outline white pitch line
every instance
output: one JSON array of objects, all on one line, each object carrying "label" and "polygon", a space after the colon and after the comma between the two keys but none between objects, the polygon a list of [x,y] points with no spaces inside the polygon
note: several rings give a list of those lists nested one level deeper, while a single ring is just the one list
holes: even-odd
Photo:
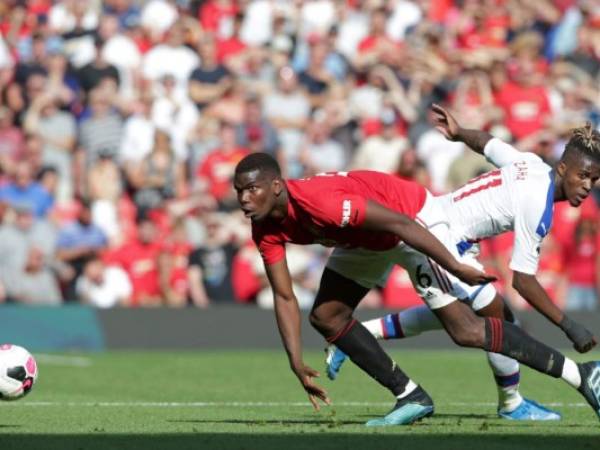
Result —
[{"label": "white pitch line", "polygon": [[[154,407],[160,408],[183,407],[199,408],[210,407],[241,407],[245,408],[264,407],[306,407],[312,405],[308,402],[45,402],[41,401],[39,402],[12,402],[0,403],[0,407],[5,406],[24,406],[33,407],[56,406],[67,407],[71,406],[76,407]],[[361,406],[366,407],[371,406],[376,407],[385,406],[389,406],[391,402],[337,402],[331,406],[345,406],[352,407]],[[497,406],[497,403],[487,402],[449,402],[441,406],[481,406],[490,407]],[[546,406],[555,407],[574,407],[578,408],[588,406],[584,403],[550,403]]]}]

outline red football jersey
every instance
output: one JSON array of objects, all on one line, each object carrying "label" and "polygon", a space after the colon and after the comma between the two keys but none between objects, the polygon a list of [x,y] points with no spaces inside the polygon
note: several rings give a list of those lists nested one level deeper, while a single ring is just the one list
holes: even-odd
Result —
[{"label": "red football jersey", "polygon": [[367,201],[372,200],[390,209],[414,218],[425,202],[426,190],[419,184],[382,173],[371,171],[354,171],[322,174],[310,178],[287,181],[288,199],[288,216],[281,222],[268,221],[252,224],[252,232],[253,238],[266,264],[274,264],[285,257],[285,242],[303,245],[317,243],[330,247],[361,248],[379,251],[387,250],[396,246],[400,240],[396,234],[366,230],[359,228],[365,219]]}]

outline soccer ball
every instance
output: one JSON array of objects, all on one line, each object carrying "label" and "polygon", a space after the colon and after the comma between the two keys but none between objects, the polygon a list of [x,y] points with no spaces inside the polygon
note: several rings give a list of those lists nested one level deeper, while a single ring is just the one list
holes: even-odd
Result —
[{"label": "soccer ball", "polygon": [[38,371],[36,362],[32,355],[25,349],[19,346],[8,344],[0,345],[0,400],[15,400],[21,398],[30,392],[38,376]]}]

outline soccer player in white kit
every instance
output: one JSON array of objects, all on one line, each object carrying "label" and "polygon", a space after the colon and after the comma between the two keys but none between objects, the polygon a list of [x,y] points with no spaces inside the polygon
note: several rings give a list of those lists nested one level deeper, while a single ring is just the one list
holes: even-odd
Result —
[{"label": "soccer player in white kit", "polygon": [[[514,249],[509,268],[513,271],[513,286],[531,305],[564,331],[576,350],[582,353],[590,350],[596,343],[593,334],[570,318],[554,305],[536,278],[541,242],[550,230],[554,201],[568,200],[572,206],[579,206],[588,195],[600,176],[600,134],[592,129],[590,125],[575,130],[557,167],[553,169],[534,154],[522,152],[483,131],[462,129],[449,112],[434,104],[432,110],[435,115],[438,129],[450,140],[463,142],[475,151],[483,155],[498,168],[471,180],[464,186],[449,194],[436,198],[452,234],[451,242],[445,244],[456,248],[463,261],[480,268],[476,241],[508,231],[515,231]],[[424,289],[435,281],[440,286],[447,286],[446,293],[469,303],[474,311],[481,316],[493,316],[512,321],[514,317],[491,284],[480,286],[469,286],[439,269],[424,271],[422,267],[404,264],[418,293],[424,297]],[[489,352],[488,357],[498,388],[499,398],[498,415],[511,420],[558,420],[561,415],[519,395],[519,364],[515,360],[499,354]],[[362,323],[377,339],[396,339],[416,335],[428,330],[441,329],[442,325],[428,306],[421,306]],[[327,358],[327,372],[331,380],[335,378],[346,356],[342,352],[331,345]],[[600,368],[590,365],[588,371],[597,371],[600,379]],[[433,233],[436,223],[424,223]]]}]

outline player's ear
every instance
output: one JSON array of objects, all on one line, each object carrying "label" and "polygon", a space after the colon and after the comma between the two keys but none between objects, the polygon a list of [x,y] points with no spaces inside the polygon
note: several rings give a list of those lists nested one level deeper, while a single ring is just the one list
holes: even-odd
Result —
[{"label": "player's ear", "polygon": [[561,178],[565,176],[567,170],[567,166],[563,159],[562,161],[561,159],[556,167],[556,171],[557,173]]},{"label": "player's ear", "polygon": [[281,179],[279,178],[274,178],[272,181],[272,190],[276,196],[279,196],[283,190],[283,184]]}]

